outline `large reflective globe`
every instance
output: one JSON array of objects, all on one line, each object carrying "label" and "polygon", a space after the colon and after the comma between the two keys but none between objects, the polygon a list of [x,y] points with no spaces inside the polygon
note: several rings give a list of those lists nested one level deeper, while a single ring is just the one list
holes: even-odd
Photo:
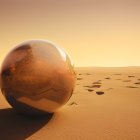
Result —
[{"label": "large reflective globe", "polygon": [[59,108],[65,104],[71,97],[74,89],[75,81],[75,74],[73,64],[70,58],[66,53],[66,52],[54,44],[47,41],[37,40],[32,40],[23,43],[14,48],[6,57],[2,65],[0,78],[1,88],[2,93],[6,99],[18,112],[31,115],[37,115],[55,112]]}]

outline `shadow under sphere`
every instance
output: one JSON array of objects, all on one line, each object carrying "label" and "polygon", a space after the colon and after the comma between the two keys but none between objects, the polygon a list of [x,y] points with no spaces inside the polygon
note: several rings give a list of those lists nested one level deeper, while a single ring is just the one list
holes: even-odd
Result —
[{"label": "shadow under sphere", "polygon": [[0,139],[3,140],[24,140],[33,134],[40,129],[49,122],[50,119],[52,118],[53,114],[48,114],[44,116],[36,117],[27,117],[22,115],[22,116],[16,113],[14,109],[10,109],[11,108],[7,109],[0,109]]}]

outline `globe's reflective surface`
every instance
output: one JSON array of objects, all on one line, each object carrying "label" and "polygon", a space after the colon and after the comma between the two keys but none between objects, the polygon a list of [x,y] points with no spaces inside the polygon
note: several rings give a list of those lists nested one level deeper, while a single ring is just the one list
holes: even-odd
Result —
[{"label": "globe's reflective surface", "polygon": [[63,50],[49,42],[45,41],[36,40],[32,40],[21,44],[13,49],[7,56],[4,61],[2,66],[0,79],[1,85],[1,89],[3,94],[9,103],[17,110],[22,113],[29,114],[43,114],[49,112],[53,112],[66,103],[70,98],[72,94],[74,88],[75,80],[75,73],[71,61],[69,57]]}]

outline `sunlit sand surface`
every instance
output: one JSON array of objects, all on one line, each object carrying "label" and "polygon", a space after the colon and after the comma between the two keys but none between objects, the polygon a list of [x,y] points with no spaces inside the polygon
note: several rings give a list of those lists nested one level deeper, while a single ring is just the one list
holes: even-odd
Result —
[{"label": "sunlit sand surface", "polygon": [[[139,140],[140,138],[140,67],[127,67],[125,68],[77,68],[77,80],[75,89],[74,93],[72,97],[67,104],[49,118],[47,115],[46,119],[42,120],[26,119],[19,116],[11,109],[6,109],[10,107],[3,97],[4,96],[0,95],[0,132],[1,130],[0,139],[9,139],[13,140],[18,139],[39,140]],[[8,134],[12,132],[11,136]]]}]

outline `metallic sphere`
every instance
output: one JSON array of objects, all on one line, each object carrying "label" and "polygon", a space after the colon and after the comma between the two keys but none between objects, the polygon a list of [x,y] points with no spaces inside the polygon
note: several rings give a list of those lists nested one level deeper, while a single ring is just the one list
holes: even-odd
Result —
[{"label": "metallic sphere", "polygon": [[50,113],[54,112],[59,108],[65,104],[70,98],[73,92],[76,77],[73,65],[68,55],[61,49],[52,43],[46,41],[36,40],[32,40],[23,43],[14,48],[7,56],[4,61],[2,65],[0,78],[1,88],[2,93],[6,99],[18,112],[31,115],[38,115],[46,113]]}]

